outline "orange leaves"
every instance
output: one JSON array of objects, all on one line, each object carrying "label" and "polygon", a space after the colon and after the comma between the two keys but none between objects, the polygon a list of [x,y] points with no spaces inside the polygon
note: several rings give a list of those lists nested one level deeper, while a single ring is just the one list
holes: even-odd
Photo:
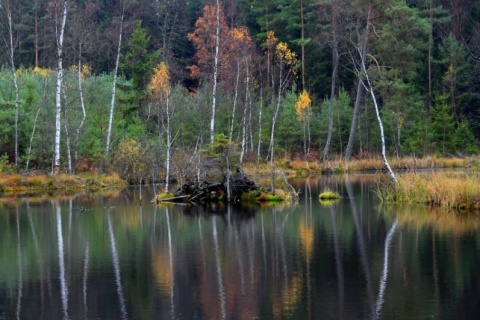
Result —
[{"label": "orange leaves", "polygon": [[[195,55],[198,59],[198,67],[210,65],[213,60],[212,52],[216,44],[216,39],[217,19],[216,6],[206,5],[204,8],[204,15],[196,20],[194,32],[188,34],[187,38],[192,41],[197,51]],[[226,23],[224,14],[221,7],[219,11],[220,41],[220,46],[222,46],[227,37],[229,29]]]},{"label": "orange leaves", "polygon": [[[250,35],[248,28],[242,26],[230,29],[227,25],[222,7],[221,6],[219,12],[220,34],[219,42],[220,40],[219,65],[220,79],[228,79],[234,77],[237,69],[238,62],[247,59],[251,59],[251,50],[253,46],[253,41]],[[208,5],[204,7],[204,15],[196,20],[194,32],[188,34],[188,39],[193,42],[196,49],[196,56],[199,64],[186,67],[190,72],[190,76],[194,79],[200,77],[202,72],[210,72],[213,64],[216,41],[217,22],[216,11],[217,7]]]},{"label": "orange leaves", "polygon": [[161,99],[162,96],[169,96],[171,92],[171,88],[169,71],[167,66],[164,62],[160,62],[154,69],[152,78],[148,86],[148,91],[153,99]]},{"label": "orange leaves", "polygon": [[307,91],[303,90],[299,96],[295,106],[297,117],[300,121],[302,121],[306,119],[310,113],[310,110],[311,100]]}]

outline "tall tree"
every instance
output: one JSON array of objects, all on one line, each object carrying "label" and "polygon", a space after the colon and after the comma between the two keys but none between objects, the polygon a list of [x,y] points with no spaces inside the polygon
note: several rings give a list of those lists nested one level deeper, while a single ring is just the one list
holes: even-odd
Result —
[{"label": "tall tree", "polygon": [[141,21],[137,20],[134,30],[128,42],[128,49],[122,57],[120,63],[120,67],[129,79],[131,79],[134,91],[137,93],[137,103],[141,103],[145,94],[145,90],[151,76],[151,73],[160,55],[159,49],[149,54],[149,48],[150,36],[148,36],[146,29],[142,27]]},{"label": "tall tree", "polygon": [[19,149],[19,141],[18,136],[19,132],[18,128],[19,112],[19,106],[20,102],[19,95],[19,89],[16,70],[15,61],[15,50],[13,24],[13,12],[14,4],[12,0],[4,0],[0,3],[0,7],[4,7],[5,13],[7,17],[8,31],[8,40],[4,39],[5,44],[8,49],[8,56],[12,73],[13,82],[15,93],[15,99],[14,103],[15,105],[14,128],[14,161],[15,171],[18,171]]},{"label": "tall tree", "polygon": [[212,83],[212,94],[210,118],[210,139],[213,143],[215,128],[215,118],[217,99],[217,87],[219,79],[219,68],[222,62],[223,53],[220,49],[224,48],[224,43],[228,35],[229,28],[226,23],[222,8],[217,0],[217,6],[205,6],[203,16],[198,19],[195,24],[195,28],[194,32],[188,34],[188,38],[192,41],[196,49],[196,57],[198,61],[198,65],[189,67],[192,78],[196,78],[200,77],[204,78],[208,75],[211,75]]},{"label": "tall tree", "polygon": [[214,143],[215,123],[216,101],[217,97],[218,67],[219,65],[220,33],[220,7],[219,0],[216,0],[216,21],[215,44],[214,67],[213,73],[213,77],[212,100],[211,116],[210,127],[210,143]]},{"label": "tall tree", "polygon": [[121,12],[119,25],[118,32],[118,42],[115,66],[113,77],[112,90],[110,105],[109,119],[107,132],[106,137],[105,154],[108,154],[110,147],[112,131],[115,102],[116,92],[117,77],[120,60],[120,56],[122,45],[122,39],[124,23],[125,9],[125,0],[122,0],[120,6],[121,4]]},{"label": "tall tree", "polygon": [[163,61],[154,68],[154,69],[152,78],[148,87],[148,91],[151,102],[155,104],[159,109],[159,114],[162,124],[159,134],[160,138],[165,137],[164,142],[166,149],[166,155],[165,166],[166,170],[165,185],[165,193],[167,193],[169,189],[170,173],[170,167],[172,147],[174,141],[173,132],[173,116],[175,112],[175,106],[170,103],[172,90],[170,82],[170,77],[167,65]]},{"label": "tall tree", "polygon": [[[364,87],[362,83],[359,78],[357,85],[353,116],[351,126],[349,138],[347,146],[345,153],[345,159],[347,162],[351,160],[352,155],[356,136],[356,131],[358,126],[358,122],[361,108],[361,104],[363,99]],[[365,28],[364,33],[359,46],[360,50],[360,60],[365,61],[367,54],[369,46],[370,35],[370,31],[373,17],[373,1],[369,0],[368,3],[367,15],[365,23]]]},{"label": "tall tree", "polygon": [[62,101],[61,96],[63,81],[63,49],[65,29],[67,14],[67,0],[60,1],[54,1],[52,4],[55,16],[55,22],[57,49],[57,70],[56,95],[56,111],[54,151],[54,166],[52,174],[58,174],[60,167],[60,153],[61,123]]},{"label": "tall tree", "polygon": [[[286,43],[282,42],[278,42],[275,47],[275,56],[272,73],[273,75],[272,80],[275,85],[274,88],[275,96],[272,100],[273,108],[270,135],[269,153],[268,157],[272,164],[274,160],[275,148],[275,128],[280,109],[282,105],[282,100],[286,91],[290,86],[296,75],[296,67],[297,57],[295,53],[289,49]],[[269,38],[274,42],[275,36],[272,32]]]}]

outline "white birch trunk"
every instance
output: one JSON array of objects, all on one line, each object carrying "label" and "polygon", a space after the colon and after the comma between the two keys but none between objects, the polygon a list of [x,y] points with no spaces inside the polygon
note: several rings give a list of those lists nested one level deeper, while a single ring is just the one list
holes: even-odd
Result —
[{"label": "white birch trunk", "polygon": [[272,123],[270,139],[269,152],[270,162],[273,163],[274,159],[274,140],[275,126],[281,104],[281,93],[279,88],[279,91],[276,105],[275,110],[272,119]]},{"label": "white birch trunk", "polygon": [[249,72],[248,61],[246,64],[246,83],[245,102],[243,115],[242,126],[242,142],[241,146],[240,163],[243,163],[243,160],[245,152],[247,141],[247,111],[250,97],[249,96],[249,89],[250,81],[249,76],[250,78]]},{"label": "white birch trunk", "polygon": [[257,157],[257,164],[259,163],[261,155],[261,146],[262,138],[261,140],[262,126],[262,117],[263,97],[263,87],[261,87],[260,92],[260,102],[259,111],[258,130],[258,138]]},{"label": "white birch trunk", "polygon": [[380,128],[382,148],[382,156],[385,164],[391,176],[395,183],[399,183],[388,161],[386,154],[386,146],[384,132],[383,123],[380,116],[379,109],[375,94],[368,74],[366,69],[365,62],[362,58],[361,63],[362,72],[364,73],[367,84],[364,83],[363,79],[360,80],[365,89],[369,92],[372,98],[374,105],[376,113],[378,123]]},{"label": "white birch trunk", "polygon": [[[66,21],[67,13],[67,0],[63,1],[63,6],[62,19],[60,29],[60,33],[57,37],[57,57],[58,61],[57,70],[56,97],[56,113],[55,117],[56,121],[55,128],[54,156],[54,168],[52,174],[58,174],[60,167],[60,149],[61,127],[61,112],[62,108],[61,103],[61,93],[63,81],[63,47],[64,33]],[[55,28],[58,28],[57,24]],[[58,35],[58,29],[57,32]]]},{"label": "white birch trunk", "polygon": [[167,96],[166,105],[166,123],[167,121],[166,130],[167,139],[166,146],[166,172],[165,193],[167,193],[168,192],[170,176],[170,165],[171,157],[172,135],[170,122],[171,120],[171,116],[169,108],[169,99]]},{"label": "white birch trunk", "polygon": [[276,105],[274,113],[272,119],[272,123],[270,141],[268,152],[270,155],[270,162],[273,163],[274,159],[274,138],[275,128],[276,122],[281,105],[282,101],[282,96],[284,87],[288,81],[287,82],[288,74],[286,78],[282,80],[283,72],[282,68],[284,66],[280,66],[279,80]]},{"label": "white birch trunk", "polygon": [[239,81],[240,73],[240,68],[238,60],[237,62],[237,73],[235,81],[235,91],[234,96],[233,107],[232,111],[230,128],[229,137],[230,141],[232,141],[233,137],[233,132],[235,116],[236,107],[238,94]]},{"label": "white birch trunk", "polygon": [[220,27],[220,9],[219,0],[217,0],[216,3],[216,40],[215,49],[214,66],[213,85],[212,98],[212,102],[210,128],[210,139],[213,144],[214,138],[215,117],[216,107],[216,97],[218,72],[219,54],[219,49]]},{"label": "white birch trunk", "polygon": [[25,172],[27,172],[29,168],[29,164],[31,153],[33,143],[34,133],[35,135],[37,121],[41,110],[41,104],[40,106],[37,110],[34,120],[32,131],[30,138],[29,147],[28,147],[26,164],[25,167]]},{"label": "white birch trunk", "polygon": [[14,162],[15,160],[15,171],[18,171],[18,160],[19,156],[18,149],[19,149],[18,142],[18,131],[19,109],[19,90],[15,65],[14,58],[13,30],[12,13],[12,9],[9,1],[5,1],[5,5],[6,7],[8,24],[9,40],[9,58],[12,71],[13,81],[15,92],[15,103],[14,136],[15,143],[14,149],[15,157]]},{"label": "white birch trunk", "polygon": [[115,103],[116,89],[117,76],[119,64],[120,56],[122,41],[123,26],[124,18],[124,8],[122,8],[122,12],[121,17],[119,32],[118,44],[116,60],[114,72],[114,76],[112,86],[112,94],[110,106],[109,119],[107,131],[106,141],[105,154],[108,154],[110,147],[112,131],[113,119]]}]

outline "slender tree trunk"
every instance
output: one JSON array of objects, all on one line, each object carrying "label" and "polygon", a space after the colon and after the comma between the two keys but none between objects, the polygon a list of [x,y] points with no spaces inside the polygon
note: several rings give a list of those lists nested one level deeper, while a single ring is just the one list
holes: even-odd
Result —
[{"label": "slender tree trunk", "polygon": [[52,174],[57,175],[60,169],[60,149],[61,127],[61,112],[62,108],[61,101],[61,94],[63,82],[63,48],[64,34],[67,15],[67,1],[65,0],[63,2],[62,22],[61,23],[60,29],[58,32],[58,26],[56,23],[57,33],[57,57],[58,61],[57,70],[56,97],[56,119],[55,132],[54,155],[54,166]]},{"label": "slender tree trunk", "polygon": [[376,97],[365,65],[365,60],[361,60],[362,73],[364,73],[367,84],[365,84],[361,78],[360,81],[365,88],[370,94],[372,98],[374,105],[376,113],[378,123],[380,128],[382,148],[382,156],[385,164],[391,176],[395,183],[398,183],[397,179],[388,161],[386,154],[386,146],[384,132],[383,124],[380,116],[379,109]]},{"label": "slender tree trunk", "polygon": [[74,157],[75,165],[78,161],[78,145],[81,129],[82,129],[86,119],[86,112],[83,93],[83,89],[82,82],[83,82],[82,75],[81,50],[81,46],[80,44],[80,49],[78,65],[78,87],[80,99],[80,105],[82,110],[82,114],[83,116],[81,121],[78,127],[77,128],[75,140],[75,146]]},{"label": "slender tree trunk", "polygon": [[38,67],[39,63],[39,42],[38,23],[38,1],[35,1],[35,34],[34,41],[35,61],[35,67]]},{"label": "slender tree trunk", "polygon": [[246,148],[247,148],[246,143],[247,145],[247,111],[249,103],[250,81],[249,68],[248,63],[247,61],[245,65],[246,69],[246,83],[245,100],[243,116],[242,125],[242,141],[240,159],[240,163],[243,163],[243,160]]},{"label": "slender tree trunk", "polygon": [[116,89],[117,76],[119,65],[121,49],[124,18],[125,9],[126,8],[122,7],[122,11],[119,30],[118,46],[115,66],[114,73],[113,77],[112,92],[110,107],[109,119],[106,139],[105,155],[107,155],[110,149],[113,121],[115,103]]},{"label": "slender tree trunk", "polygon": [[167,121],[166,130],[165,128],[167,136],[166,151],[166,164],[165,193],[167,193],[169,188],[170,172],[171,153],[172,139],[172,133],[170,121],[172,120],[170,118],[171,116],[169,108],[169,99],[167,96],[166,105],[166,123]]},{"label": "slender tree trunk", "polygon": [[429,34],[428,51],[428,89],[427,110],[427,114],[429,113],[432,105],[432,95],[433,97],[432,90],[432,60],[433,38],[433,10],[435,5],[433,0],[431,0],[430,5],[429,12],[430,30]]},{"label": "slender tree trunk", "polygon": [[[67,157],[68,169],[68,173],[72,173],[72,164],[71,149],[70,136],[68,126],[68,115],[66,106],[65,105],[64,117],[64,121],[65,139],[67,151]],[[65,92],[64,94],[64,101],[68,100],[66,98]]]},{"label": "slender tree trunk", "polygon": [[15,171],[18,171],[18,163],[19,155],[18,148],[19,150],[18,133],[19,107],[19,89],[18,84],[15,64],[14,59],[15,55],[14,54],[13,31],[12,10],[11,5],[9,1],[5,1],[6,10],[8,23],[9,49],[9,56],[10,64],[12,71],[13,81],[15,92],[15,105],[14,128],[14,151],[15,157],[14,161]]},{"label": "slender tree trunk", "polygon": [[332,12],[332,71],[331,88],[329,110],[329,118],[327,138],[325,146],[323,152],[322,157],[322,161],[326,161],[329,157],[332,135],[333,130],[334,114],[334,106],[336,91],[336,85],[338,73],[339,58],[338,47],[338,37],[337,33],[338,29],[337,13],[338,7],[334,1]]},{"label": "slender tree trunk", "polygon": [[258,138],[257,157],[257,164],[259,163],[261,156],[261,145],[262,141],[261,137],[262,133],[262,119],[263,99],[263,88],[261,85],[260,92],[260,103],[259,110],[258,129]]},{"label": "slender tree trunk", "polygon": [[[361,73],[359,76],[357,87],[357,91],[351,127],[350,134],[347,146],[345,153],[345,159],[348,163],[351,159],[355,140],[356,130],[358,126],[358,122],[359,116],[361,109],[361,103],[363,98],[364,88],[361,79]],[[365,61],[366,54],[367,54],[369,38],[370,27],[370,23],[373,15],[373,10],[372,1],[369,1],[369,6],[367,19],[364,38],[362,51],[360,52],[361,58],[360,56],[361,61]]]},{"label": "slender tree trunk", "polygon": [[276,122],[281,104],[281,97],[280,88],[279,91],[277,99],[276,104],[276,105],[272,119],[272,124],[270,138],[269,152],[270,162],[273,163],[274,159],[274,142],[275,128]]},{"label": "slender tree trunk", "polygon": [[211,115],[210,128],[210,140],[212,144],[214,141],[215,116],[216,108],[217,83],[218,73],[219,55],[220,21],[220,7],[219,0],[216,0],[216,38],[214,64],[213,84],[212,99]]},{"label": "slender tree trunk", "polygon": [[235,116],[236,108],[238,93],[239,82],[240,74],[240,64],[237,60],[237,73],[235,81],[235,91],[234,96],[233,107],[232,111],[230,128],[229,137],[230,141],[232,141],[233,137],[233,132]]},{"label": "slender tree trunk", "polygon": [[26,163],[25,168],[25,172],[27,172],[29,168],[29,165],[31,153],[33,142],[34,135],[36,130],[36,126],[41,109],[41,104],[39,108],[38,108],[34,119],[32,131],[30,138],[29,147],[28,147]]},{"label": "slender tree trunk", "polygon": [[304,28],[304,11],[303,0],[300,0],[300,7],[301,27],[301,42],[302,40],[301,49],[301,58],[302,78],[302,89],[306,91],[305,72],[305,57]]}]

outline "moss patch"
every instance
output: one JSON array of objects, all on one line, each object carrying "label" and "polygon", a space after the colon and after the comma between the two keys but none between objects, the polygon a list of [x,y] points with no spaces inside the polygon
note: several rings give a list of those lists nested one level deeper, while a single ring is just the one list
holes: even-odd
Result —
[{"label": "moss patch", "polygon": [[340,195],[338,193],[328,190],[324,192],[323,192],[319,195],[319,199],[324,201],[327,200],[336,200],[340,199]]}]

